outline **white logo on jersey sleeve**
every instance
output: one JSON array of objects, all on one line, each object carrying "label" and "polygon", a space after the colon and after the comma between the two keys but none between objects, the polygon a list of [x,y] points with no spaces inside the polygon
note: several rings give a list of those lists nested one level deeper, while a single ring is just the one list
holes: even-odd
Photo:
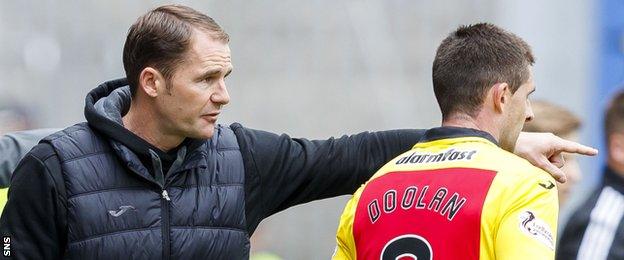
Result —
[{"label": "white logo on jersey sleeve", "polygon": [[550,249],[554,251],[555,243],[550,226],[542,220],[536,217],[532,211],[527,210],[523,212],[519,215],[519,226],[523,233],[547,246]]}]

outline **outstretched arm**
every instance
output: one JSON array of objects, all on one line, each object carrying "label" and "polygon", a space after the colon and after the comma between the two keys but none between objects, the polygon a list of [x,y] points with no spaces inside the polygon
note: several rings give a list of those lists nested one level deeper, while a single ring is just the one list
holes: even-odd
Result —
[{"label": "outstretched arm", "polygon": [[242,127],[238,124],[231,125],[237,136],[245,164],[246,178],[246,211],[249,230],[253,231],[258,222],[268,216],[292,206],[312,201],[342,195],[351,194],[374,174],[377,170],[394,157],[410,149],[422,136],[423,130],[396,130],[364,133],[323,140],[310,140],[271,133]]}]

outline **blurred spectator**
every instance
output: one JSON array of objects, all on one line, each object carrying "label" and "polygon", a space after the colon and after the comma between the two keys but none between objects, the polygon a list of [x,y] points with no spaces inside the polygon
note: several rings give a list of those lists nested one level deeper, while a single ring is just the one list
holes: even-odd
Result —
[{"label": "blurred spectator", "polygon": [[[60,129],[38,129],[36,130],[23,131],[10,133],[0,136],[0,212],[2,212],[7,201],[7,195],[11,177],[13,171],[16,167],[18,163],[26,154],[33,147],[44,137]],[[1,124],[4,121],[0,121]]]},{"label": "blurred spectator", "polygon": [[[578,141],[578,131],[581,125],[580,119],[567,109],[546,101],[533,101],[532,108],[535,116],[532,121],[525,123],[523,131],[532,132],[549,132],[568,140],[574,141]],[[573,187],[578,183],[581,178],[581,170],[575,155],[567,153],[563,155],[565,160],[565,165],[561,168],[568,177],[567,182],[563,183],[557,183],[559,194],[559,205],[564,205],[568,198]]]},{"label": "blurred spectator", "polygon": [[27,108],[13,102],[1,101],[0,104],[0,213],[7,201],[7,193],[10,181],[11,174],[23,156],[44,137],[58,130],[59,129],[43,129],[27,131],[22,131],[33,127],[33,122]]},{"label": "blurred spectator", "polygon": [[44,137],[57,131],[60,129],[39,129],[35,130],[23,131],[10,133],[0,136],[0,188],[5,188],[9,186],[10,178],[12,171],[13,171],[22,157]]},{"label": "blurred spectator", "polygon": [[27,108],[26,107],[10,102],[4,101],[0,101],[0,135],[11,132],[29,129],[33,128],[33,123]]},{"label": "blurred spectator", "polygon": [[624,212],[624,91],[621,91],[612,99],[607,111],[605,119],[605,133],[607,145],[607,163],[602,181],[598,187],[592,192],[588,198],[572,215],[565,228],[560,240],[557,258],[561,260],[568,259],[624,259],[624,227],[622,223]]},{"label": "blurred spectator", "polygon": [[29,109],[22,105],[14,102],[10,102],[3,99],[0,103],[0,188],[4,188],[8,187],[11,174],[23,156],[44,137],[58,130],[59,129],[44,129],[25,131],[24,130],[32,129],[34,125]]}]

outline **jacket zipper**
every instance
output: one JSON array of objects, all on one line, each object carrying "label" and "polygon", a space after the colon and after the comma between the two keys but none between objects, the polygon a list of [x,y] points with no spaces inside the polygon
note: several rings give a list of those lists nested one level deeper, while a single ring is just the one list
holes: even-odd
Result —
[{"label": "jacket zipper", "polygon": [[170,199],[166,189],[162,189],[161,206],[161,215],[162,213],[161,220],[162,233],[163,247],[163,259],[170,259],[170,219],[169,221],[170,215],[170,211],[169,207]]}]

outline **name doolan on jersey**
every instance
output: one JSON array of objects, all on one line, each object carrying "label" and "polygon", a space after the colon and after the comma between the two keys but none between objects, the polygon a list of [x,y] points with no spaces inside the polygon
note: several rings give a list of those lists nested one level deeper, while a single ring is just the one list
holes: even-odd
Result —
[{"label": "name doolan on jersey", "polygon": [[429,163],[436,162],[454,161],[458,161],[465,160],[463,161],[471,160],[477,152],[476,150],[470,150],[466,151],[451,149],[438,153],[420,153],[414,152],[408,156],[403,157],[396,161],[396,165],[405,164]]},{"label": "name doolan on jersey", "polygon": [[[447,187],[439,187],[428,196],[430,185],[426,185],[421,187],[411,186],[399,192],[395,190],[387,190],[381,198],[371,200],[367,205],[367,212],[369,217],[369,221],[374,224],[383,214],[391,214],[397,209],[407,210],[412,209],[418,210],[423,209],[439,213],[441,216],[445,216],[451,222],[466,202],[467,198],[455,192],[450,193]],[[414,152],[397,160],[396,164],[436,163],[449,161],[472,160],[477,152],[477,150],[461,150],[449,149],[438,153],[422,153]]]},{"label": "name doolan on jersey", "polygon": [[[456,192],[451,195],[449,199],[445,201],[449,194],[448,188],[444,187],[438,188],[433,195],[427,195],[430,188],[429,184],[420,188],[420,194],[418,194],[419,187],[413,186],[409,186],[401,194],[397,194],[397,190],[390,190],[386,191],[381,199],[382,201],[381,206],[378,199],[374,199],[367,204],[367,211],[370,221],[373,225],[383,214],[392,214],[396,209],[409,210],[413,209],[418,210],[425,209],[431,211],[438,212],[441,216],[445,216],[451,222],[467,201],[466,197],[462,196]],[[424,197],[428,197],[427,201]]]}]

